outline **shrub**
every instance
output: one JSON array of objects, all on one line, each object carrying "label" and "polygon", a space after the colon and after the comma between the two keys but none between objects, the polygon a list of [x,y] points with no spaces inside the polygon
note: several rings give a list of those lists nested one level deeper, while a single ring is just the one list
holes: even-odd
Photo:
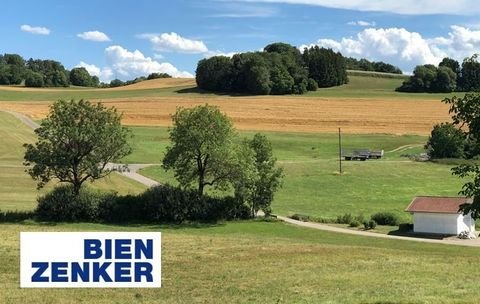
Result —
[{"label": "shrub", "polygon": [[390,212],[380,212],[373,215],[372,215],[371,219],[377,223],[379,225],[383,225],[396,226],[399,224],[399,220],[398,216],[394,213]]},{"label": "shrub", "polygon": [[293,214],[293,215],[289,217],[295,220],[302,221],[306,222],[310,220],[310,217],[307,215],[297,214]]},{"label": "shrub", "polygon": [[347,213],[342,216],[338,216],[337,219],[337,223],[342,224],[350,224],[353,220],[354,219],[352,215],[349,213]]},{"label": "shrub", "polygon": [[376,228],[377,224],[374,220],[369,220],[371,221],[366,221],[362,224],[364,224],[364,228],[367,230],[374,229]]},{"label": "shrub", "polygon": [[356,220],[352,220],[349,225],[351,227],[358,227],[362,224],[360,222]]},{"label": "shrub", "polygon": [[35,211],[35,214],[39,220],[48,221],[63,221],[67,222],[82,221],[98,221],[98,206],[105,201],[111,200],[116,196],[113,194],[109,194],[93,191],[85,187],[80,190],[79,194],[75,197],[72,185],[62,185],[38,199],[38,205]]},{"label": "shrub", "polygon": [[249,218],[249,211],[248,207],[238,200],[230,196],[221,198],[206,196],[199,197],[197,191],[190,190],[186,190],[168,185],[160,185],[149,189],[140,195],[134,196],[130,195],[118,197],[113,201],[104,201],[99,208],[99,216],[101,220],[108,222],[152,222],[156,223],[161,222],[166,222],[181,223],[187,221],[192,221],[211,222],[221,220],[244,219]]},{"label": "shrub", "polygon": [[34,213],[30,211],[19,211],[15,210],[17,211],[0,211],[0,222],[11,222],[9,223],[16,222],[20,222],[25,220],[34,218]]},{"label": "shrub", "polygon": [[318,87],[318,83],[314,80],[315,79],[309,78],[307,84],[307,90],[310,91],[317,91]]}]

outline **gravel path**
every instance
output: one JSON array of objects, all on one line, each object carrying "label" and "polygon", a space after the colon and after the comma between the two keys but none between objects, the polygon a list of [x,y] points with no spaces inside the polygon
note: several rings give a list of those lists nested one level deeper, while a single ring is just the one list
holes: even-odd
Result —
[{"label": "gravel path", "polygon": [[474,247],[480,247],[480,239],[468,240],[457,239],[457,238],[439,240],[433,239],[419,238],[399,236],[390,235],[371,232],[354,230],[326,225],[326,224],[299,221],[287,217],[281,216],[277,216],[277,218],[287,223],[303,227],[326,231],[355,235],[371,237],[390,239],[410,241],[438,244],[454,245]]},{"label": "gravel path", "polygon": [[14,116],[28,126],[34,130],[40,127],[40,125],[29,117],[23,114],[17,112],[9,111],[3,111],[10,114]]}]

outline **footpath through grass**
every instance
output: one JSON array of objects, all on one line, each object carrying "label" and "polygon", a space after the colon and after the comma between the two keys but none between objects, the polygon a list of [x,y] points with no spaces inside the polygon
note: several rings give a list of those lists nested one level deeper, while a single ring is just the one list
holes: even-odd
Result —
[{"label": "footpath through grass", "polygon": [[[216,225],[184,226],[111,226],[95,224],[59,224],[55,225],[25,224],[0,224],[0,237],[2,241],[0,248],[0,303],[45,303],[280,303],[469,303],[480,296],[479,279],[471,273],[480,256],[479,249],[352,236],[300,228],[281,223],[251,222],[247,221]],[[162,289],[19,289],[19,235],[20,231],[162,231]]]}]

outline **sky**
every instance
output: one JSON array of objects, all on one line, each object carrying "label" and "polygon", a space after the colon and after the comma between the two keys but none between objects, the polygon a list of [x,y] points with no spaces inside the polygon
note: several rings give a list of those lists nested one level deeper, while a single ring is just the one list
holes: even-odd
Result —
[{"label": "sky", "polygon": [[331,48],[347,56],[391,63],[399,67],[406,73],[411,73],[417,64],[438,64],[444,56],[461,61],[466,57],[480,52],[480,6],[473,0],[266,0],[180,0],[174,1],[132,0],[34,1],[2,0],[0,26],[0,53],[16,53],[28,58],[52,59],[62,62],[67,69],[82,66],[105,82],[117,78],[126,80],[156,72],[168,73],[176,77],[193,77],[197,63],[201,59],[216,55],[231,56],[237,52],[257,51],[272,42],[286,42],[300,48],[316,45]]}]

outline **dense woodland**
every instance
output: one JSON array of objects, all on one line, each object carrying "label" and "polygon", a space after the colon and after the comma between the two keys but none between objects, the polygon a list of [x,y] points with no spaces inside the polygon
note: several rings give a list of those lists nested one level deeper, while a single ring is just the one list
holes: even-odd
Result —
[{"label": "dense woodland", "polygon": [[330,87],[344,84],[348,82],[345,59],[341,54],[325,48],[313,47],[304,50],[303,54],[295,47],[285,43],[274,43],[266,46],[262,52],[251,52],[236,54],[231,58],[223,56],[216,56],[201,60],[198,64],[196,72],[196,79],[198,88],[214,92],[262,95],[302,94],[310,90],[314,91],[319,87]]},{"label": "dense woodland", "polygon": [[373,61],[370,61],[366,59],[358,59],[350,57],[346,57],[346,65],[348,70],[355,70],[366,71],[386,73],[402,74],[402,70],[395,66],[381,61],[377,62]]},{"label": "dense woodland", "polygon": [[97,76],[90,75],[86,69],[82,67],[76,67],[69,71],[58,61],[50,60],[32,59],[26,60],[17,54],[5,54],[0,56],[0,85],[18,85],[23,84],[28,87],[66,87],[70,85],[88,87],[114,87],[127,85],[150,79],[161,78],[167,78],[172,77],[165,73],[153,73],[149,75],[136,78],[125,82],[118,79],[114,79],[108,84],[100,82]]},{"label": "dense woodland", "polygon": [[449,58],[445,58],[439,63],[438,67],[430,64],[417,66],[414,71],[413,75],[395,90],[402,92],[413,92],[446,93],[456,91],[463,92],[480,91],[480,64],[477,53],[473,56],[465,58],[461,65],[456,60]]}]

